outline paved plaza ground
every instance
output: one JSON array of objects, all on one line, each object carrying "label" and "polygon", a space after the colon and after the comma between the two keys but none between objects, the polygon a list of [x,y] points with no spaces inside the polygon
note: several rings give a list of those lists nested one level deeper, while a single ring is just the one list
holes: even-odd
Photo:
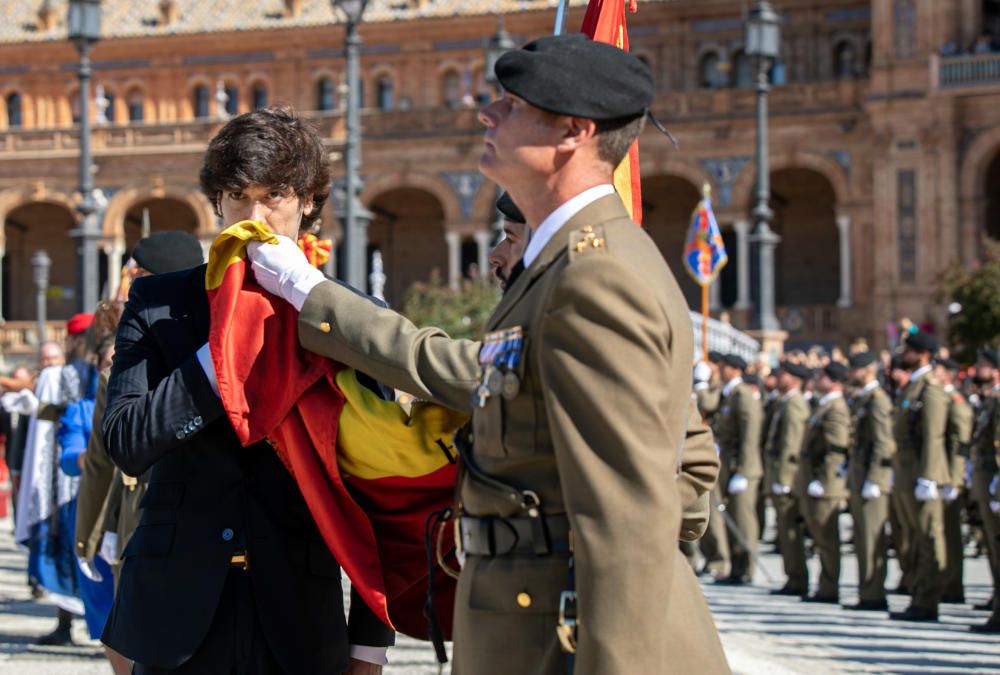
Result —
[{"label": "paved plaza ground", "polygon": [[[703,584],[734,673],[749,675],[820,675],[828,673],[1000,673],[1000,637],[970,634],[966,626],[986,620],[986,613],[972,610],[969,605],[943,605],[940,624],[918,624],[890,621],[884,613],[848,612],[831,605],[804,604],[795,599],[768,596],[768,589],[778,587],[782,579],[780,558],[765,552],[753,586],[738,588]],[[45,601],[32,601],[25,580],[25,555],[14,548],[11,538],[12,522],[0,520],[0,675],[107,675],[110,671],[96,642],[88,640],[82,620],[75,622],[76,647],[45,648],[32,645],[32,640],[54,628],[54,608]],[[385,675],[432,675],[438,672],[431,646],[402,637],[389,654],[392,663]],[[984,600],[989,592],[988,570],[984,557],[967,559],[965,564],[967,600],[974,603]],[[842,601],[855,602],[856,569],[849,545],[845,545]],[[890,596],[892,609],[904,609],[908,598]],[[898,580],[898,568],[891,562],[890,587]],[[845,535],[850,520],[844,517]],[[813,561],[813,577],[818,572]]]}]

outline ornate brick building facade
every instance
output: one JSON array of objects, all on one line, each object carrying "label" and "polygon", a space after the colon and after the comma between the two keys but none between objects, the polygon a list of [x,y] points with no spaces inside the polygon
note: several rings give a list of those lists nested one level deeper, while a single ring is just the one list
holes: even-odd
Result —
[{"label": "ornate brick building facade", "polygon": [[[772,3],[782,16],[782,61],[772,70],[771,120],[772,205],[776,214],[778,315],[793,342],[836,342],[858,335],[883,345],[886,323],[903,316],[942,326],[947,319],[936,296],[939,274],[951,264],[976,264],[986,237],[1000,237],[1000,54],[993,52],[998,18],[993,0],[778,0]],[[196,187],[201,154],[225,116],[269,104],[289,104],[317,123],[334,154],[343,142],[343,27],[328,0],[136,0],[105,3],[104,40],[94,48],[94,83],[102,88],[95,112],[95,180],[104,197],[102,263],[109,285],[123,257],[140,235],[144,211],[153,229],[186,228],[209,242],[219,227],[211,205]],[[475,263],[481,271],[490,242],[494,187],[476,172],[482,132],[475,109],[492,95],[483,77],[484,39],[494,32],[499,12],[517,43],[552,31],[554,0],[374,0],[362,28],[364,202],[375,214],[369,244],[382,252],[389,280],[387,297],[398,304],[409,284],[437,273],[455,282]],[[731,259],[711,297],[715,311],[728,310],[737,325],[747,325],[757,288],[749,212],[753,201],[754,96],[750,64],[741,51],[744,0],[642,0],[629,21],[633,50],[648,62],[658,78],[655,111],[679,140],[678,149],[651,128],[640,139],[646,226],[679,276],[682,241],[702,184],[710,183]],[[9,0],[0,32],[0,237],[3,318],[22,321],[35,317],[30,255],[43,247],[54,260],[49,313],[57,319],[76,310],[75,194],[77,184],[76,51],[65,39],[65,1]],[[331,204],[322,227],[336,239],[340,229]],[[573,1],[568,25],[580,25],[584,0]],[[681,278],[692,304],[699,298],[692,282]]]}]

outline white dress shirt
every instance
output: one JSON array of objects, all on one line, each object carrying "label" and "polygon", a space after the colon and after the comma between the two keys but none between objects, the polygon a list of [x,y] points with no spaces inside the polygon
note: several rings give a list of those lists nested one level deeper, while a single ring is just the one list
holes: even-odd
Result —
[{"label": "white dress shirt", "polygon": [[829,401],[842,397],[842,393],[839,389],[828,393],[821,398],[818,405],[821,406],[825,405]]},{"label": "white dress shirt", "polygon": [[725,384],[722,391],[722,397],[728,397],[732,390],[736,388],[738,385],[743,383],[743,377],[737,376]]},{"label": "white dress shirt", "polygon": [[599,199],[611,194],[615,194],[615,190],[612,184],[602,184],[586,190],[566,201],[548,216],[544,220],[533,233],[523,256],[524,267],[528,268],[538,257],[548,242],[563,225],[584,208]]}]

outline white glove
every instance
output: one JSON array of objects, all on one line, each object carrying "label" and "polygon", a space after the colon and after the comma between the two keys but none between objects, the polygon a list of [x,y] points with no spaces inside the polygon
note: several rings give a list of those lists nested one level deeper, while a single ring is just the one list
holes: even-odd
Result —
[{"label": "white glove", "polygon": [[929,501],[939,498],[938,488],[936,482],[928,480],[924,478],[917,478],[916,485],[914,492],[915,496],[918,501]]},{"label": "white glove", "polygon": [[36,413],[39,405],[38,400],[32,391],[28,389],[23,389],[18,392],[9,392],[0,396],[0,404],[6,411],[23,416],[29,416]]},{"label": "white glove", "polygon": [[100,583],[103,579],[103,577],[96,567],[92,559],[82,558],[78,557],[77,559],[78,565],[83,575],[88,579],[96,583]]},{"label": "white glove", "polygon": [[998,483],[1000,483],[1000,475],[998,475],[993,477],[989,485],[989,494],[995,496],[997,495],[997,491]]},{"label": "white glove", "polygon": [[712,373],[711,367],[703,361],[699,361],[694,367],[693,375],[695,382],[701,383],[702,382],[707,382],[711,379]]},{"label": "white glove", "polygon": [[310,265],[304,254],[295,242],[288,237],[278,236],[278,244],[263,244],[259,242],[249,242],[247,249],[257,283],[270,293],[280,296],[300,311],[310,291],[325,279],[322,272]]},{"label": "white glove", "polygon": [[959,495],[959,491],[956,486],[948,485],[944,485],[941,489],[941,497],[944,501],[948,502],[952,502],[956,500]]},{"label": "white glove", "polygon": [[992,512],[996,514],[1000,514],[1000,501],[990,500],[989,505]]},{"label": "white glove", "polygon": [[120,561],[120,556],[118,544],[118,537],[117,533],[108,531],[103,534],[100,548],[98,555],[111,565],[117,565]]},{"label": "white glove", "polygon": [[879,485],[870,481],[865,481],[861,490],[861,497],[866,500],[878,499],[882,493]]},{"label": "white glove", "polygon": [[788,495],[791,491],[791,487],[787,486],[776,482],[771,485],[771,490],[774,495]]},{"label": "white glove", "polygon": [[807,486],[807,493],[810,497],[817,498],[822,498],[825,494],[825,488],[819,480],[812,480]]},{"label": "white glove", "polygon": [[747,490],[749,486],[749,482],[747,478],[741,474],[735,473],[730,479],[727,488],[727,493],[731,495],[741,494]]}]

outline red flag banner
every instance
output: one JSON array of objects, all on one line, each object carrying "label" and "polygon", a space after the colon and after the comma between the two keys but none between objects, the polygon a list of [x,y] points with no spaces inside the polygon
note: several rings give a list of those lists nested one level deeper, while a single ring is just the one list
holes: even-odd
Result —
[{"label": "red flag banner", "polygon": [[[455,453],[448,451],[455,431],[467,419],[465,415],[433,404],[417,403],[408,414],[393,401],[385,401],[359,384],[355,371],[299,347],[297,312],[286,302],[263,291],[251,276],[245,250],[249,241],[275,242],[275,236],[261,223],[245,221],[223,230],[212,246],[205,278],[210,310],[209,342],[223,406],[243,447],[266,439],[274,448],[299,487],[322,536],[357,591],[376,614],[396,631],[427,640],[428,624],[422,613],[429,573],[424,545],[424,528],[428,515],[451,505],[456,477]],[[444,633],[450,635],[455,582],[440,569],[435,569],[435,607]],[[448,531],[442,541],[454,542]]]},{"label": "red flag banner", "polygon": [[[590,0],[580,31],[596,41],[612,44],[625,51],[629,51],[629,45],[626,21],[626,0]],[[642,225],[642,208],[638,140],[631,147],[627,156],[614,172],[614,184],[633,220]],[[628,11],[633,13],[637,12],[637,0],[628,0]]]}]

